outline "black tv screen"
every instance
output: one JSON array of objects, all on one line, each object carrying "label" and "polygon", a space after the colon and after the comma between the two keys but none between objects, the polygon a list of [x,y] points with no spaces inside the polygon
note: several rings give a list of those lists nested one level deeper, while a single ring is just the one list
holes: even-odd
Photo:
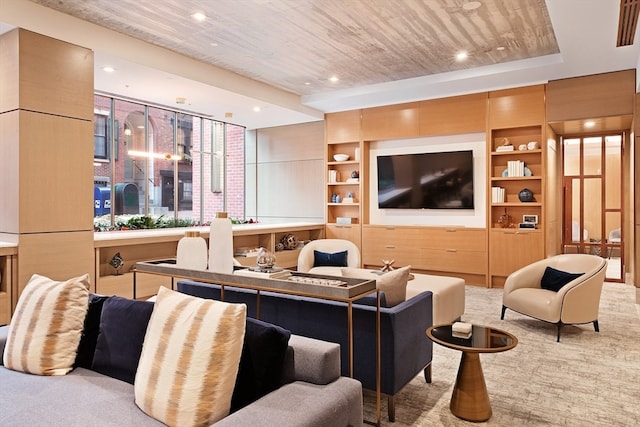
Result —
[{"label": "black tv screen", "polygon": [[473,178],[473,150],[460,151],[406,154],[377,156],[378,192],[378,208],[385,209],[474,209]]}]

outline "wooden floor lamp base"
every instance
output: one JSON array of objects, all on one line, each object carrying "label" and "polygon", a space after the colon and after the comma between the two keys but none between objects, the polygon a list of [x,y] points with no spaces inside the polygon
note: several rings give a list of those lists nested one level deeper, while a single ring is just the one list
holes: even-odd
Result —
[{"label": "wooden floor lamp base", "polygon": [[460,363],[455,386],[453,390],[450,406],[451,412],[457,417],[468,421],[477,422],[481,422],[486,421],[491,418],[492,412],[479,355],[478,353],[463,351]]}]

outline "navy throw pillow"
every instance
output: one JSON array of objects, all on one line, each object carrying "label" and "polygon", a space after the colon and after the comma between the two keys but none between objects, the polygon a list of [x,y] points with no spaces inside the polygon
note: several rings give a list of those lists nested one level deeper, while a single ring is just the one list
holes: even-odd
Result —
[{"label": "navy throw pillow", "polygon": [[100,322],[100,331],[98,337],[92,366],[92,370],[129,383],[133,385],[149,320],[153,311],[154,303],[147,301],[138,301],[117,296],[113,296],[104,302]]},{"label": "navy throw pillow", "polygon": [[284,362],[290,336],[290,332],[278,326],[247,317],[246,328],[242,353],[237,377],[231,403],[231,412],[238,410],[263,396],[280,387],[284,368]]},{"label": "navy throw pillow", "polygon": [[75,360],[74,367],[79,367],[91,369],[96,346],[100,328],[100,321],[103,304],[110,297],[108,296],[93,294],[89,294],[89,304],[87,313],[85,318],[83,331]]},{"label": "navy throw pillow", "polygon": [[341,252],[329,253],[314,250],[314,267],[326,266],[343,267],[347,267],[347,259],[348,251],[346,250]]},{"label": "navy throw pillow", "polygon": [[551,267],[546,267],[541,280],[541,288],[552,291],[557,292],[565,285],[575,279],[583,275],[585,273],[571,273],[555,269]]}]

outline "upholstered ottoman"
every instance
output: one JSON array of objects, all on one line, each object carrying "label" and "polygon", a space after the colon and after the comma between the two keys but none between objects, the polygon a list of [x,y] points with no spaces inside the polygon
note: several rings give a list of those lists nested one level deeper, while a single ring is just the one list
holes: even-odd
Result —
[{"label": "upholstered ottoman", "polygon": [[465,306],[465,280],[457,277],[441,276],[413,273],[414,279],[407,282],[406,297],[408,299],[424,291],[431,291],[433,294],[433,324],[436,325],[455,322],[464,314]]}]

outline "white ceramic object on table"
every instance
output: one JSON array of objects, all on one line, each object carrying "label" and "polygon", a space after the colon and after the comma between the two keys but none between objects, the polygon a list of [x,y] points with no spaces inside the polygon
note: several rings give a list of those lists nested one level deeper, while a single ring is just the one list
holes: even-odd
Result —
[{"label": "white ceramic object on table", "polygon": [[349,155],[345,154],[340,154],[340,153],[338,154],[334,154],[333,158],[335,159],[333,160],[340,162],[345,161],[349,159]]}]

